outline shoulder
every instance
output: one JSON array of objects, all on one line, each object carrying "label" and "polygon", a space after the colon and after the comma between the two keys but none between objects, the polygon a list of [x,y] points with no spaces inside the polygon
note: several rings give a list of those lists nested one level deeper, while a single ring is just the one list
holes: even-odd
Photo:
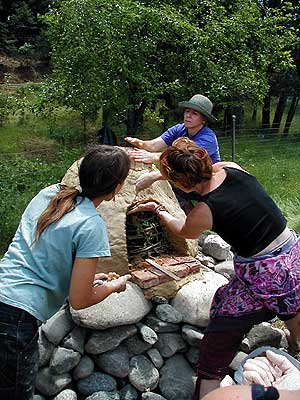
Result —
[{"label": "shoulder", "polygon": [[214,164],[213,165],[213,172],[218,172],[222,169],[226,168],[230,168],[242,171],[248,173],[242,167],[237,164],[233,162],[218,162]]},{"label": "shoulder", "polygon": [[182,123],[174,125],[167,130],[170,132],[174,132],[178,133],[185,132],[185,128],[186,130],[184,123]]},{"label": "shoulder", "polygon": [[58,184],[54,184],[40,190],[37,196],[42,196],[53,195],[57,194],[60,190],[60,185]]},{"label": "shoulder", "polygon": [[168,146],[172,145],[173,141],[178,138],[184,136],[185,132],[185,127],[183,123],[181,124],[177,124],[171,127],[160,136],[160,138],[162,138]]},{"label": "shoulder", "polygon": [[216,141],[216,135],[214,131],[210,128],[208,126],[204,126],[200,132],[200,135],[201,133],[202,137],[206,137],[208,139],[212,141]]}]

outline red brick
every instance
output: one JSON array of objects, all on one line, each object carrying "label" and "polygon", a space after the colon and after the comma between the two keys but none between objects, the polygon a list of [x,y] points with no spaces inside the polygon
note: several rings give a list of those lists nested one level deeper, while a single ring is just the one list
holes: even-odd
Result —
[{"label": "red brick", "polygon": [[131,271],[132,281],[137,284],[142,288],[146,289],[151,287],[156,286],[160,283],[159,278],[159,277],[148,270],[149,271],[141,270]]},{"label": "red brick", "polygon": [[177,264],[179,265],[169,266],[168,269],[169,270],[174,273],[180,277],[184,277],[188,275],[190,273],[189,268],[187,264]]},{"label": "red brick", "polygon": [[150,268],[149,266],[149,270],[158,277],[159,281],[159,284],[165,283],[170,281],[173,280],[173,279],[161,271],[157,269],[156,268],[151,266]]}]

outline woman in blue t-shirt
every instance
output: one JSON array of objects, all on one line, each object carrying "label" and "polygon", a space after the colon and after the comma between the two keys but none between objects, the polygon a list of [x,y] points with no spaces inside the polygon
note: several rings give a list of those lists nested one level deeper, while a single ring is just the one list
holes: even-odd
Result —
[{"label": "woman in blue t-shirt", "polygon": [[[200,94],[196,94],[188,101],[179,102],[179,107],[184,110],[184,122],[173,126],[156,138],[151,140],[143,140],[131,137],[127,137],[124,139],[136,148],[130,153],[130,157],[136,162],[151,163],[159,160],[162,151],[172,145],[175,140],[182,137],[186,137],[190,139],[198,146],[206,149],[211,159],[212,163],[216,163],[220,161],[220,157],[218,141],[215,132],[207,126],[207,122],[215,123],[217,120],[212,113],[213,105],[209,98]],[[201,201],[201,196],[195,192],[186,193],[177,188],[172,187],[182,209],[187,213],[193,208],[192,200]],[[163,178],[159,171],[153,171],[142,176],[139,180],[137,189],[143,189],[149,186],[156,181]]]},{"label": "woman in blue t-shirt", "polygon": [[[82,309],[100,302],[112,293],[124,291],[130,275],[120,276],[113,273],[95,275],[98,257],[110,256],[109,244],[105,224],[96,209],[102,201],[110,201],[120,191],[129,172],[130,160],[127,154],[120,148],[102,145],[88,151],[82,160],[79,170],[79,185],[75,187],[67,187],[59,184],[50,186],[40,191],[31,201],[24,212],[14,238],[0,264],[0,399],[28,400],[32,398],[38,365],[38,321],[44,321],[56,313],[68,296],[71,306],[75,309]],[[94,281],[100,278],[109,278],[101,285],[94,285]]]}]

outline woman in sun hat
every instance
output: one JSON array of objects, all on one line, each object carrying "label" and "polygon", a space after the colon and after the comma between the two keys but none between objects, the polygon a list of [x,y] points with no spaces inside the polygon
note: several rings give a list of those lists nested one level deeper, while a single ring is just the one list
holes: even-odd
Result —
[{"label": "woman in sun hat", "polygon": [[[184,122],[173,126],[156,138],[151,140],[143,140],[131,137],[127,137],[124,139],[138,149],[130,153],[130,157],[137,162],[151,163],[159,160],[162,151],[173,144],[175,140],[181,137],[186,137],[192,140],[198,146],[206,149],[213,163],[219,162],[220,158],[218,142],[215,132],[206,125],[209,123],[213,123],[217,122],[216,117],[212,114],[213,104],[208,97],[200,94],[196,94],[187,101],[183,101],[178,104],[179,108],[184,109]],[[196,193],[191,193],[187,194],[176,188],[175,193],[180,204],[186,213],[192,208],[191,200],[200,201],[200,196]],[[143,176],[139,181],[137,187],[139,189],[144,189],[148,187],[154,182],[163,178],[159,171],[154,171]]]},{"label": "woman in sun hat", "polygon": [[216,136],[213,130],[208,127],[206,123],[215,123],[217,120],[212,113],[213,105],[209,98],[200,94],[196,94],[188,101],[183,101],[178,104],[179,108],[184,109],[184,122],[173,126],[156,138],[151,140],[143,140],[131,137],[126,137],[125,140],[137,148],[145,151],[140,151],[132,152],[130,156],[136,161],[147,163],[158,161],[161,153],[177,139],[181,137],[187,137],[195,142],[195,144],[206,149],[210,156],[213,163],[220,161],[219,148]]}]

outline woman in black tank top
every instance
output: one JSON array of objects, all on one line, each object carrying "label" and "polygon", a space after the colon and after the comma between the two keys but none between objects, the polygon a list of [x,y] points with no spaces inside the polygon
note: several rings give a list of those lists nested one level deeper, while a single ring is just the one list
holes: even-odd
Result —
[{"label": "woman in black tank top", "polygon": [[197,400],[218,386],[220,381],[229,371],[229,366],[245,335],[253,325],[269,320],[277,316],[284,321],[290,332],[290,343],[296,349],[300,349],[300,242],[297,234],[286,227],[286,220],[278,207],[255,178],[242,169],[239,165],[231,162],[221,162],[213,165],[206,150],[198,147],[186,137],[175,141],[172,146],[165,150],[160,157],[160,170],[163,177],[185,192],[196,191],[202,196],[201,200],[186,217],[179,218],[170,214],[165,208],[153,201],[136,206],[131,212],[151,210],[175,234],[184,238],[197,239],[204,230],[213,230],[231,245],[235,254],[234,258],[235,276],[224,286],[218,289],[214,297],[210,313],[210,321],[200,346],[200,354],[197,369],[198,381],[193,400]]}]

